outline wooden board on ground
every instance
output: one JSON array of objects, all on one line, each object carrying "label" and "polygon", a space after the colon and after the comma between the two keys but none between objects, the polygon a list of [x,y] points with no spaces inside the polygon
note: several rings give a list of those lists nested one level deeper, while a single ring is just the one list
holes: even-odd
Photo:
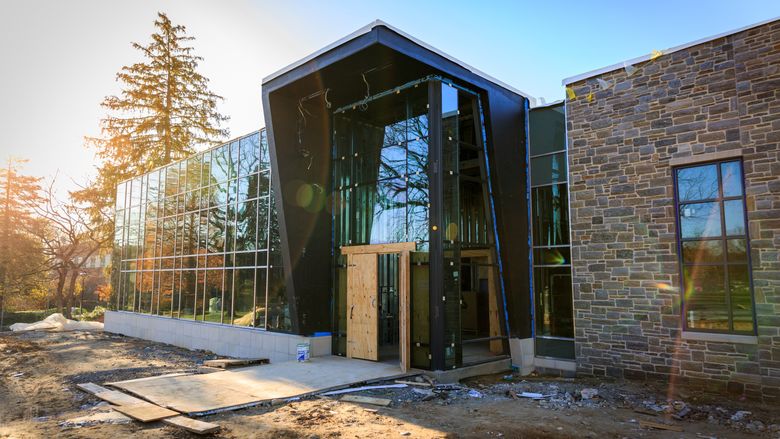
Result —
[{"label": "wooden board on ground", "polygon": [[142,422],[150,422],[172,417],[179,416],[180,413],[146,402],[136,404],[115,406],[114,409],[124,414]]},{"label": "wooden board on ground", "polygon": [[196,434],[207,434],[216,432],[220,429],[219,425],[189,418],[184,416],[176,416],[168,418],[162,420],[163,423],[181,428]]},{"label": "wooden board on ground", "polygon": [[348,359],[336,356],[313,357],[309,362],[300,363],[296,361],[274,362],[266,365],[218,371],[211,373],[162,378],[140,382],[126,382],[106,383],[111,387],[119,389],[151,402],[189,415],[198,416],[252,406],[275,399],[286,399],[324,392],[374,380],[392,380],[404,377],[397,364],[379,363]]},{"label": "wooden board on ground", "polygon": [[682,432],[684,428],[674,425],[664,424],[653,422],[641,420],[639,422],[640,426],[644,427],[651,428],[666,430],[678,432]]},{"label": "wooden board on ground", "polygon": [[91,383],[85,383],[77,384],[77,387],[82,390],[93,395],[102,392],[109,391],[109,389],[103,387],[96,384],[89,382]]},{"label": "wooden board on ground", "polygon": [[95,396],[114,405],[124,406],[144,403],[148,402],[132,396],[119,391],[110,390],[106,389],[106,391],[97,393],[96,392]]},{"label": "wooden board on ground", "polygon": [[255,364],[268,364],[270,359],[264,358],[249,358],[247,359],[220,359],[210,360],[204,361],[203,365],[209,367],[225,368],[232,367],[243,366]]},{"label": "wooden board on ground", "polygon": [[346,395],[341,398],[341,401],[346,402],[363,403],[387,407],[391,403],[390,399],[370,397],[357,395]]}]

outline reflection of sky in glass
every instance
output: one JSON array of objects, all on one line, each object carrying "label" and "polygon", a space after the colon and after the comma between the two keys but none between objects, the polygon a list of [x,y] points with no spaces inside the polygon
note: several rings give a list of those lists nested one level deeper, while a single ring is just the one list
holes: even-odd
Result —
[{"label": "reflection of sky in glass", "polygon": [[739,200],[734,200],[724,201],[724,208],[726,231],[726,235],[730,236],[735,235],[741,235],[745,234],[743,203],[741,199]]},{"label": "reflection of sky in glass", "polygon": [[686,204],[680,206],[681,233],[683,238],[712,237],[721,236],[720,208],[719,203],[713,202],[707,203]]},{"label": "reflection of sky in glass", "polygon": [[370,241],[371,244],[381,243],[400,242],[406,241],[406,189],[403,180],[391,180],[377,183],[376,188],[376,196],[373,209],[373,220],[371,224]]},{"label": "reflection of sky in glass", "polygon": [[679,169],[677,174],[678,190],[678,196],[680,201],[704,200],[718,197],[718,184],[717,169],[716,165],[707,165],[690,168]]},{"label": "reflection of sky in glass", "polygon": [[721,171],[724,197],[740,196],[742,195],[741,170],[738,162],[733,162],[721,163]]},{"label": "reflection of sky in glass", "polygon": [[442,84],[441,91],[442,113],[442,117],[445,118],[449,117],[457,113],[458,107],[458,90],[446,84]]}]

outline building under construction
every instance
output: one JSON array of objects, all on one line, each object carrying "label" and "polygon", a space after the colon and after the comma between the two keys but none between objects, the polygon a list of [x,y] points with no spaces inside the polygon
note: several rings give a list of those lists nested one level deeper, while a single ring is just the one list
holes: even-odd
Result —
[{"label": "building under construction", "polygon": [[564,80],[567,100],[542,106],[534,98],[382,22],[375,22],[262,80],[263,129],[120,184],[117,190],[114,307],[106,316],[106,330],[237,356],[266,356],[276,361],[294,358],[298,344],[308,342],[314,355],[331,355],[399,364],[402,369],[445,370],[481,365],[481,370],[521,369],[635,378],[680,378],[771,400],[780,401],[780,267],[777,262],[780,219],[780,22],[772,20]]}]

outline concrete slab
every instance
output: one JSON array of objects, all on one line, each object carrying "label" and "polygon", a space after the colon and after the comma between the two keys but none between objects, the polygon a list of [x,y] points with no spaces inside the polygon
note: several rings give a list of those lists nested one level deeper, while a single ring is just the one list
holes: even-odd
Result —
[{"label": "concrete slab", "polygon": [[161,406],[193,416],[246,407],[277,399],[285,399],[334,389],[363,382],[405,376],[398,365],[351,359],[336,356],[314,357],[307,362],[290,361],[197,375],[166,376],[110,383],[106,384],[126,391]]}]

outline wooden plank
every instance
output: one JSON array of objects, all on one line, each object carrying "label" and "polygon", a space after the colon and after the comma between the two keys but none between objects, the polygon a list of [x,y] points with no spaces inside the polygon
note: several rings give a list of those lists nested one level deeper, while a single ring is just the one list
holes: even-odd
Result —
[{"label": "wooden plank", "polygon": [[377,244],[367,245],[341,246],[340,250],[342,255],[367,254],[369,253],[374,254],[399,253],[406,251],[416,251],[416,242],[402,242],[400,243]]},{"label": "wooden plank", "polygon": [[[486,251],[486,257],[488,265],[488,292],[489,298],[488,302],[489,316],[489,337],[500,337],[502,334],[500,321],[500,310],[498,294],[498,290],[496,284],[498,280],[497,275],[497,267],[493,266],[494,261],[492,256],[492,252]],[[499,354],[503,353],[503,341],[499,339],[489,341],[490,353]]]},{"label": "wooden plank", "polygon": [[77,387],[82,390],[93,395],[98,393],[103,392],[109,391],[110,390],[101,386],[90,382],[91,383],[83,383],[77,384]]},{"label": "wooden plank", "polygon": [[183,416],[176,416],[168,418],[162,420],[163,423],[181,428],[196,434],[209,434],[220,430],[220,425],[193,419]]},{"label": "wooden plank", "polygon": [[373,253],[367,254],[352,254],[348,256],[347,279],[347,352],[348,358],[357,358],[378,361],[378,287],[377,270],[378,266],[377,255]]},{"label": "wooden plank", "polygon": [[264,358],[248,358],[246,359],[223,359],[207,360],[203,362],[204,366],[211,367],[225,368],[242,366],[256,364],[268,364],[270,359]]},{"label": "wooden plank", "polygon": [[678,432],[682,432],[683,428],[675,425],[663,424],[649,421],[639,420],[639,425],[646,428],[650,428],[666,430]]},{"label": "wooden plank", "polygon": [[144,403],[148,403],[143,400],[124,393],[119,391],[111,390],[107,390],[103,392],[96,393],[95,396],[103,400],[115,405],[132,405]]},{"label": "wooden plank", "polygon": [[399,332],[400,354],[400,367],[403,373],[407,372],[410,367],[410,345],[411,341],[410,330],[410,255],[409,251],[402,251],[399,256]]},{"label": "wooden plank", "polygon": [[391,403],[390,399],[370,397],[358,395],[344,395],[340,400],[344,402],[363,403],[387,407]]},{"label": "wooden plank", "polygon": [[136,404],[115,406],[114,409],[128,416],[145,423],[159,420],[176,416],[180,416],[178,412],[146,402]]},{"label": "wooden plank", "polygon": [[431,384],[427,383],[401,380],[395,380],[394,382],[398,384],[404,384],[414,386],[427,387],[431,387]]}]

